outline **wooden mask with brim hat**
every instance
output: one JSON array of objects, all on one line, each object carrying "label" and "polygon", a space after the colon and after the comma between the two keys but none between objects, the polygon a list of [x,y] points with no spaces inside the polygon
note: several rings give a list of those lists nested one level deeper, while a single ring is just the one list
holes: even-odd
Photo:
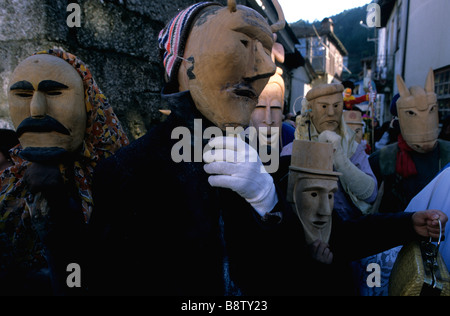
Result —
[{"label": "wooden mask with brim hat", "polygon": [[356,135],[355,140],[359,143],[361,142],[363,135],[363,128],[364,124],[362,119],[362,115],[360,111],[355,111],[351,110],[353,111],[344,111],[343,114],[344,120],[347,125],[354,131]]},{"label": "wooden mask with brim hat", "polygon": [[439,118],[438,113],[437,98],[434,92],[434,74],[431,68],[426,78],[425,89],[418,86],[412,86],[409,90],[406,86],[401,76],[397,75],[397,81],[400,97],[397,102],[397,110],[399,123],[402,137],[411,148],[417,152],[422,153],[429,152],[435,148],[439,132]]},{"label": "wooden mask with brim hat", "polygon": [[338,188],[337,184],[339,173],[333,171],[333,148],[331,143],[314,142],[303,140],[294,140],[293,145],[291,162],[288,182],[287,201],[294,204],[294,208],[304,228],[305,238],[308,245],[319,239],[327,244],[331,235],[332,216],[332,212],[334,204],[334,194]]}]

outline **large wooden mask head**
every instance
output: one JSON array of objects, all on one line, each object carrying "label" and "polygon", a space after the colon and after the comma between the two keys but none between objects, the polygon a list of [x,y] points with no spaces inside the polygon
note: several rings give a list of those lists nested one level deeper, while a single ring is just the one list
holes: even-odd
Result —
[{"label": "large wooden mask head", "polygon": [[400,75],[397,76],[397,81],[400,97],[397,102],[397,111],[402,137],[412,149],[420,153],[430,152],[435,147],[439,132],[439,119],[436,94],[434,92],[434,77],[433,70],[430,68],[425,85],[425,89],[415,86],[408,89]]},{"label": "large wooden mask head", "polygon": [[86,113],[83,82],[80,76],[72,66],[61,58],[46,54],[38,54],[27,58],[18,65],[12,75],[8,92],[8,98],[11,118],[22,146],[25,152],[32,149],[41,152],[45,151],[49,155],[65,152],[75,152],[82,144],[86,127]]},{"label": "large wooden mask head", "polygon": [[[259,96],[258,103],[251,115],[250,125],[258,129],[258,135],[262,144],[269,145],[276,144],[277,138],[281,140],[281,132],[283,117],[285,86],[283,76],[282,78],[283,70],[279,67],[277,67],[276,73],[270,77],[269,81]],[[283,46],[279,43],[274,43],[272,50],[272,60],[283,63],[285,55]],[[274,39],[276,39],[276,34],[274,34]]]},{"label": "large wooden mask head", "polygon": [[344,87],[340,84],[321,84],[310,90],[306,95],[311,111],[310,116],[311,120],[315,127],[318,133],[328,130],[337,132],[339,129],[341,124],[343,109],[343,98],[342,94]]},{"label": "large wooden mask head", "polygon": [[271,51],[273,43],[272,34],[274,30],[257,11],[245,6],[236,5],[234,1],[229,1],[228,7],[208,6],[198,14],[187,39],[178,75],[179,91],[189,90],[197,109],[209,120],[224,131],[227,127],[248,126],[250,116],[257,103],[258,97],[271,76],[275,73],[276,67],[271,58]]},{"label": "large wooden mask head", "polygon": [[332,212],[334,205],[334,194],[338,189],[337,181],[340,174],[333,171],[333,149],[332,144],[302,140],[294,140],[292,154],[291,164],[289,173],[287,199],[290,202],[294,204],[294,208],[302,224],[305,235],[305,239],[308,245],[319,239],[326,243],[329,241],[332,223]]}]

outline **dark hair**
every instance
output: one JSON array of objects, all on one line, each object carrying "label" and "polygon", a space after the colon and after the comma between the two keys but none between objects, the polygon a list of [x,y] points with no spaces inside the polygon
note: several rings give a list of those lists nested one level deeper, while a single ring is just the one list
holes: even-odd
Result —
[{"label": "dark hair", "polygon": [[8,152],[9,150],[19,144],[19,141],[15,131],[14,130],[6,129],[0,129],[0,152],[8,159],[10,159],[10,156]]}]

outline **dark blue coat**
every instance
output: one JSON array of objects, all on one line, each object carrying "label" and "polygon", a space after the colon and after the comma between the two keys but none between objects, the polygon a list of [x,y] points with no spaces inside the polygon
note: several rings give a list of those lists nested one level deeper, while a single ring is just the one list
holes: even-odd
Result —
[{"label": "dark blue coat", "polygon": [[[264,222],[247,202],[232,190],[211,187],[207,180],[209,175],[203,170],[204,162],[187,162],[175,163],[171,156],[171,149],[180,139],[171,139],[172,130],[180,126],[187,127],[193,136],[194,118],[202,119],[203,129],[211,125],[196,109],[188,91],[162,96],[172,113],[165,121],[134,142],[118,151],[115,155],[99,163],[95,171],[93,186],[95,208],[91,220],[94,250],[91,258],[90,285],[92,294],[201,295],[247,294],[276,294],[278,277],[268,272],[277,262],[281,248],[277,246],[283,238],[283,223],[277,223]],[[282,196],[273,212],[283,213],[287,207]],[[280,217],[274,216],[276,222]]]}]

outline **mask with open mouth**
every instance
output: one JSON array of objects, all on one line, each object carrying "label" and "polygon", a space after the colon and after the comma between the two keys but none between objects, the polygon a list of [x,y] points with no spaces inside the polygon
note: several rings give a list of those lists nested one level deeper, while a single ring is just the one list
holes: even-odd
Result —
[{"label": "mask with open mouth", "polygon": [[183,59],[178,75],[179,91],[189,90],[197,108],[206,118],[223,130],[228,126],[248,126],[251,114],[257,103],[258,97],[271,76],[275,73],[276,68],[271,58],[271,51],[273,40],[271,28],[260,14],[250,8],[238,5],[235,12],[230,12],[228,8],[217,6],[208,6],[198,17],[187,40]]}]

